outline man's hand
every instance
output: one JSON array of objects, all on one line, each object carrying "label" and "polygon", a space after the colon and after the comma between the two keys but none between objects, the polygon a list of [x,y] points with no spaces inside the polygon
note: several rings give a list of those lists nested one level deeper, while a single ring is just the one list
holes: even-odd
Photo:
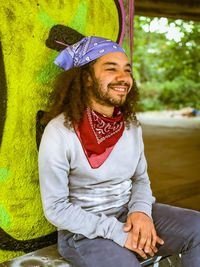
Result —
[{"label": "man's hand", "polygon": [[128,237],[124,246],[130,250],[137,252],[141,257],[146,258],[147,258],[146,254],[144,253],[148,253],[151,257],[152,256],[157,252],[156,243],[161,244],[159,245],[165,244],[163,240],[157,236],[155,228],[152,219],[145,214],[141,212],[134,212],[130,214],[129,213],[127,220],[124,230],[125,232],[129,232]]}]

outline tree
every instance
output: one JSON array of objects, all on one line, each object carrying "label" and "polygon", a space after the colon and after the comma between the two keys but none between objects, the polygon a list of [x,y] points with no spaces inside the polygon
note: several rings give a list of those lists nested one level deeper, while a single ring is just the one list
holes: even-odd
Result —
[{"label": "tree", "polygon": [[199,81],[200,75],[200,45],[199,41],[200,33],[200,23],[191,21],[186,22],[181,20],[174,20],[163,18],[160,19],[135,16],[135,23],[134,46],[133,63],[134,61],[133,74],[141,90],[141,96],[140,109],[147,110],[167,108],[180,108],[186,106],[200,106],[200,85]]}]

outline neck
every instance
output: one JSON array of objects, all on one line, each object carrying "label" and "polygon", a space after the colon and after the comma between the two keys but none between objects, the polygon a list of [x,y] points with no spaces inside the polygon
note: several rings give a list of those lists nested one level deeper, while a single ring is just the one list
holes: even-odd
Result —
[{"label": "neck", "polygon": [[94,100],[92,100],[91,107],[93,110],[99,113],[108,117],[112,117],[114,112],[114,107],[112,106],[107,106],[100,104]]}]

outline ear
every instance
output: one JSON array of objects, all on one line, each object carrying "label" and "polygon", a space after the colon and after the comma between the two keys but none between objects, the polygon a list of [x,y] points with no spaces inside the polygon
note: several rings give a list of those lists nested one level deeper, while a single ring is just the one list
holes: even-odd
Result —
[{"label": "ear", "polygon": [[90,73],[88,73],[87,86],[92,86],[93,82],[92,78]]}]

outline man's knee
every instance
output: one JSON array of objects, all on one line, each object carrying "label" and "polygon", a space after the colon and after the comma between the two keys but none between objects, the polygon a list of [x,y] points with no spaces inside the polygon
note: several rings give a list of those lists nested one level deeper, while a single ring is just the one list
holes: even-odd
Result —
[{"label": "man's knee", "polygon": [[179,230],[183,238],[184,242],[184,249],[182,250],[187,250],[191,248],[193,248],[199,245],[200,243],[200,212],[194,210],[186,209],[182,209],[182,211],[180,211],[180,221],[179,219],[180,226],[178,230]]},{"label": "man's knee", "polygon": [[196,241],[199,245],[200,241],[200,212],[192,210],[190,211],[189,212],[187,224],[185,228],[186,232],[188,232],[188,234],[192,241]]},{"label": "man's knee", "polygon": [[181,238],[184,240],[196,240],[200,239],[200,212],[193,210],[176,207],[163,204],[154,204],[153,207],[153,217],[155,225],[157,231],[161,236],[161,238],[164,237],[170,238],[170,236],[173,238]]}]

